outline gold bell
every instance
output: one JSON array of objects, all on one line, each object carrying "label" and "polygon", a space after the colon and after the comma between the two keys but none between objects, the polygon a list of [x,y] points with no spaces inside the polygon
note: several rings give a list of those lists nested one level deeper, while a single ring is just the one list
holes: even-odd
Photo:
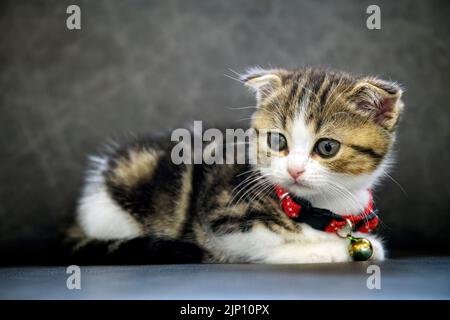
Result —
[{"label": "gold bell", "polygon": [[364,238],[357,238],[349,235],[348,238],[350,240],[349,251],[350,256],[352,257],[354,261],[366,261],[372,257],[373,253],[373,247],[371,243],[368,239]]}]

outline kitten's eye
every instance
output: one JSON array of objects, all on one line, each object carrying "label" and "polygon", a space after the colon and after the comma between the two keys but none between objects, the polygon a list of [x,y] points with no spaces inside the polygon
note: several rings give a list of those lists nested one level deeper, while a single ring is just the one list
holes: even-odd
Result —
[{"label": "kitten's eye", "polygon": [[278,152],[283,151],[287,149],[287,141],[285,137],[281,134],[276,132],[269,132],[268,135],[268,140],[267,142],[269,147],[274,151]]},{"label": "kitten's eye", "polygon": [[316,144],[314,150],[317,153],[322,157],[324,158],[328,158],[332,157],[337,154],[340,148],[340,144],[338,141],[331,139],[320,139]]}]

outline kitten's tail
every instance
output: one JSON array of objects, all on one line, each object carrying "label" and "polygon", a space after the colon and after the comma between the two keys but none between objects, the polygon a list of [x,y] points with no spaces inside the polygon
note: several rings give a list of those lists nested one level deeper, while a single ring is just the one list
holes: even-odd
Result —
[{"label": "kitten's tail", "polygon": [[143,236],[127,240],[104,240],[84,239],[77,236],[73,236],[73,229],[71,229],[72,234],[65,243],[67,249],[65,255],[66,263],[80,265],[119,264],[161,264],[184,263],[201,263],[205,254],[204,250],[195,244],[190,242],[179,240],[157,238],[150,236]]},{"label": "kitten's tail", "polygon": [[2,258],[0,262],[0,266],[34,265],[49,266],[88,265],[105,265],[159,264],[188,263],[198,263],[204,261],[207,252],[192,242],[168,239],[158,239],[149,236],[145,236],[127,240],[92,240],[73,235],[73,227],[67,236],[67,232],[47,236],[41,242],[31,241],[22,242],[2,249]]}]

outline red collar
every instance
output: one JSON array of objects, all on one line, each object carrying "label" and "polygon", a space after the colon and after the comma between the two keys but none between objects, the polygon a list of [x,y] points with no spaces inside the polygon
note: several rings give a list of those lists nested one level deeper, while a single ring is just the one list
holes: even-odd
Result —
[{"label": "red collar", "polygon": [[287,216],[298,222],[305,223],[316,229],[332,233],[336,232],[345,226],[348,220],[352,223],[354,231],[365,233],[369,233],[375,230],[379,221],[377,214],[377,210],[374,208],[372,192],[370,190],[370,199],[364,211],[357,215],[338,215],[328,210],[319,208],[312,207],[308,201],[292,195],[288,192],[276,184],[274,188],[283,209]]}]

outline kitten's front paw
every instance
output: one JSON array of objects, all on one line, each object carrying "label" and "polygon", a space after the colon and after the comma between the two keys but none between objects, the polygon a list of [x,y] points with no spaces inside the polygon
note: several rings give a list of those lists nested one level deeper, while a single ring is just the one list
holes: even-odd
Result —
[{"label": "kitten's front paw", "polygon": [[373,261],[381,261],[385,260],[385,249],[384,249],[382,241],[378,238],[374,236],[368,237],[366,235],[366,237],[371,243],[374,251],[372,257],[368,260]]},{"label": "kitten's front paw", "polygon": [[326,242],[318,243],[311,245],[304,249],[303,259],[308,263],[339,263],[348,262],[352,261],[348,249],[348,241],[345,239],[338,239],[331,242]]}]

